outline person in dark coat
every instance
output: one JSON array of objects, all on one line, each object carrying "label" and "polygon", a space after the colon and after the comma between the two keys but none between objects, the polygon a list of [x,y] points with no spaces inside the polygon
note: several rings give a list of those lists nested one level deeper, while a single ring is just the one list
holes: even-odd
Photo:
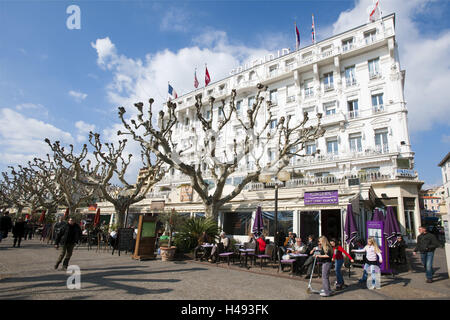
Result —
[{"label": "person in dark coat", "polygon": [[58,220],[59,221],[55,223],[53,229],[53,239],[55,239],[59,236],[58,235],[62,228],[66,223],[63,219],[63,216],[60,216]]},{"label": "person in dark coat", "polygon": [[21,241],[24,236],[25,232],[25,221],[24,223],[23,218],[20,217],[15,223],[12,229],[13,236],[14,240],[13,247],[15,247],[17,242],[17,247],[20,247]]},{"label": "person in dark coat", "polygon": [[407,245],[405,241],[401,235],[398,235],[396,240],[392,248],[392,259],[394,263],[401,264],[406,264],[406,249]]},{"label": "person in dark coat", "polygon": [[433,264],[434,252],[436,248],[441,246],[440,242],[437,239],[433,234],[427,232],[426,227],[420,225],[419,230],[420,234],[417,239],[417,244],[413,252],[414,256],[418,252],[419,252],[423,264],[425,268],[426,272],[427,284],[432,282],[433,271],[432,266]]},{"label": "person in dark coat", "polygon": [[2,234],[2,238],[7,238],[8,232],[11,230],[12,226],[12,221],[9,215],[9,211],[5,211],[0,219],[0,231]]},{"label": "person in dark coat", "polygon": [[79,225],[72,219],[74,218],[69,218],[68,223],[63,226],[57,236],[55,243],[55,248],[58,249],[60,244],[63,246],[61,255],[59,256],[54,268],[58,269],[59,264],[63,261],[63,270],[67,270],[67,268],[75,246],[81,239],[81,229]]},{"label": "person in dark coat", "polygon": [[25,234],[25,223],[23,220],[23,218],[19,218],[14,225],[14,227],[12,228],[14,240],[13,248],[14,247],[16,246],[17,243],[17,247],[20,248],[20,244],[22,241],[22,239]]}]

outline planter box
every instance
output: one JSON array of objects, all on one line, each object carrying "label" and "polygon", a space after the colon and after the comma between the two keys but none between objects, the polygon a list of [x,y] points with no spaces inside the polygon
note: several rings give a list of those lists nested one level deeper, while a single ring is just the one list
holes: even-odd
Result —
[{"label": "planter box", "polygon": [[176,247],[174,246],[170,246],[172,247],[160,247],[160,253],[162,261],[170,261],[174,260],[175,253],[176,251]]}]

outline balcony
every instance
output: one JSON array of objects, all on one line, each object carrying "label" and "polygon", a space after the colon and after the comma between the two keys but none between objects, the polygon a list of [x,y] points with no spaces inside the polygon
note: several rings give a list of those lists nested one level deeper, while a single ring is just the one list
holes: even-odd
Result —
[{"label": "balcony", "polygon": [[314,93],[313,88],[305,88],[304,92],[305,98],[305,99],[314,97]]},{"label": "balcony", "polygon": [[347,88],[356,86],[357,84],[357,83],[356,79],[346,79],[346,86]]},{"label": "balcony", "polygon": [[369,80],[373,80],[380,79],[381,77],[381,73],[377,71],[372,71],[374,72],[369,72]]},{"label": "balcony", "polygon": [[355,119],[360,117],[360,115],[359,110],[352,110],[354,111],[349,111],[347,114],[347,119]]},{"label": "balcony", "polygon": [[384,108],[384,106],[382,105],[376,105],[378,106],[373,106],[372,109],[372,114],[377,114],[381,113],[385,111]]},{"label": "balcony", "polygon": [[334,84],[332,83],[330,84],[324,84],[324,92],[326,92],[333,91],[334,89]]},{"label": "balcony", "polygon": [[291,96],[288,96],[286,99],[286,103],[288,103],[295,102],[296,98],[295,100],[295,95]]},{"label": "balcony", "polygon": [[348,44],[342,45],[342,52],[346,52],[354,49],[355,47],[353,43],[346,43]]}]

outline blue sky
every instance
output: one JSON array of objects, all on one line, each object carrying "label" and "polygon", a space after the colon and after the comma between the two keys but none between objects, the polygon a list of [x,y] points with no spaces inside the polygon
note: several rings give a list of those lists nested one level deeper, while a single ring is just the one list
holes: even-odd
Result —
[{"label": "blue sky", "polygon": [[[208,68],[214,81],[226,76],[229,70],[239,65],[243,60],[285,47],[295,48],[294,20],[301,33],[301,47],[311,44],[311,13],[315,14],[317,41],[366,22],[366,8],[373,0],[341,1],[89,1],[0,1],[0,128],[0,170],[4,171],[8,165],[15,165],[48,151],[42,141],[44,137],[74,144],[86,143],[88,130],[96,130],[106,137],[113,137],[118,125],[117,109],[119,105],[129,106],[138,99],[145,101],[151,96],[161,102],[166,96],[168,80],[179,94],[192,90],[193,67],[197,67],[198,78],[202,83],[204,63],[208,63]],[[437,164],[450,150],[449,91],[447,87],[450,82],[450,2],[425,0],[396,1],[380,0],[383,14],[396,13],[396,29],[402,66],[406,71],[406,95],[410,132],[417,170],[427,185],[441,184],[442,180]],[[65,10],[72,3],[81,8],[81,30],[70,30],[65,26],[68,15]]]}]

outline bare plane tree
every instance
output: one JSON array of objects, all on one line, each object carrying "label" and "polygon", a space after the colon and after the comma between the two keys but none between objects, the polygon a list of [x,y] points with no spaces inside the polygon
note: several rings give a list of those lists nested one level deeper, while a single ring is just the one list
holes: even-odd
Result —
[{"label": "bare plane tree", "polygon": [[[169,101],[167,105],[167,114],[160,110],[157,122],[157,127],[153,125],[153,116],[152,107],[154,100],[150,98],[147,118],[144,114],[144,104],[140,102],[134,105],[138,111],[137,119],[132,119],[128,122],[124,117],[126,111],[124,107],[119,107],[119,116],[125,128],[125,132],[118,131],[118,135],[130,135],[144,147],[152,152],[169,166],[174,168],[190,178],[192,187],[204,203],[206,216],[217,219],[219,210],[222,206],[240,194],[247,184],[258,179],[259,175],[265,171],[271,171],[277,173],[289,163],[289,159],[294,156],[305,156],[301,153],[307,141],[315,140],[324,134],[324,130],[320,125],[321,113],[317,117],[317,122],[314,126],[305,127],[309,116],[305,113],[303,121],[295,125],[288,119],[281,118],[275,128],[270,128],[273,118],[271,109],[272,105],[271,100],[264,103],[264,95],[268,87],[258,84],[255,101],[244,117],[238,114],[235,101],[236,91],[232,90],[228,105],[222,99],[218,107],[220,114],[218,121],[213,122],[213,110],[215,99],[210,97],[208,107],[203,107],[201,94],[196,96],[196,115],[201,124],[201,130],[191,127],[192,141],[189,148],[173,142],[172,135],[177,123],[181,123],[176,114],[176,104]],[[233,114],[246,132],[225,144],[230,146],[229,150],[218,151],[223,144],[217,144],[217,139],[230,123]],[[243,162],[249,157],[253,157],[254,165],[230,193],[224,195],[224,188],[229,177],[244,166]],[[277,158],[263,164],[263,155],[268,146],[274,147],[277,152]],[[190,152],[197,157],[196,163],[188,160],[184,155]],[[209,108],[209,117],[204,117],[202,111]],[[214,188],[210,188],[209,180],[214,181]],[[261,112],[265,112],[262,116],[258,117]]]},{"label": "bare plane tree", "polygon": [[[52,144],[48,141],[48,143],[56,155],[65,161],[71,164],[74,171],[73,177],[77,182],[89,187],[100,190],[101,196],[107,201],[113,204],[115,209],[118,225],[123,227],[125,215],[131,205],[145,199],[146,195],[153,186],[162,179],[164,172],[163,168],[161,167],[162,161],[158,159],[152,163],[152,156],[150,150],[143,150],[141,154],[142,163],[146,170],[142,178],[135,184],[130,184],[125,177],[132,156],[130,153],[127,158],[123,155],[127,140],[120,141],[117,147],[112,143],[106,143],[102,144],[99,134],[90,132],[89,137],[89,143],[93,150],[93,155],[96,163],[87,158],[89,152],[86,144],[84,145],[80,154],[76,156],[73,152],[73,148],[68,152],[56,142]],[[111,180],[115,175],[123,186],[120,187],[111,185]]]}]

